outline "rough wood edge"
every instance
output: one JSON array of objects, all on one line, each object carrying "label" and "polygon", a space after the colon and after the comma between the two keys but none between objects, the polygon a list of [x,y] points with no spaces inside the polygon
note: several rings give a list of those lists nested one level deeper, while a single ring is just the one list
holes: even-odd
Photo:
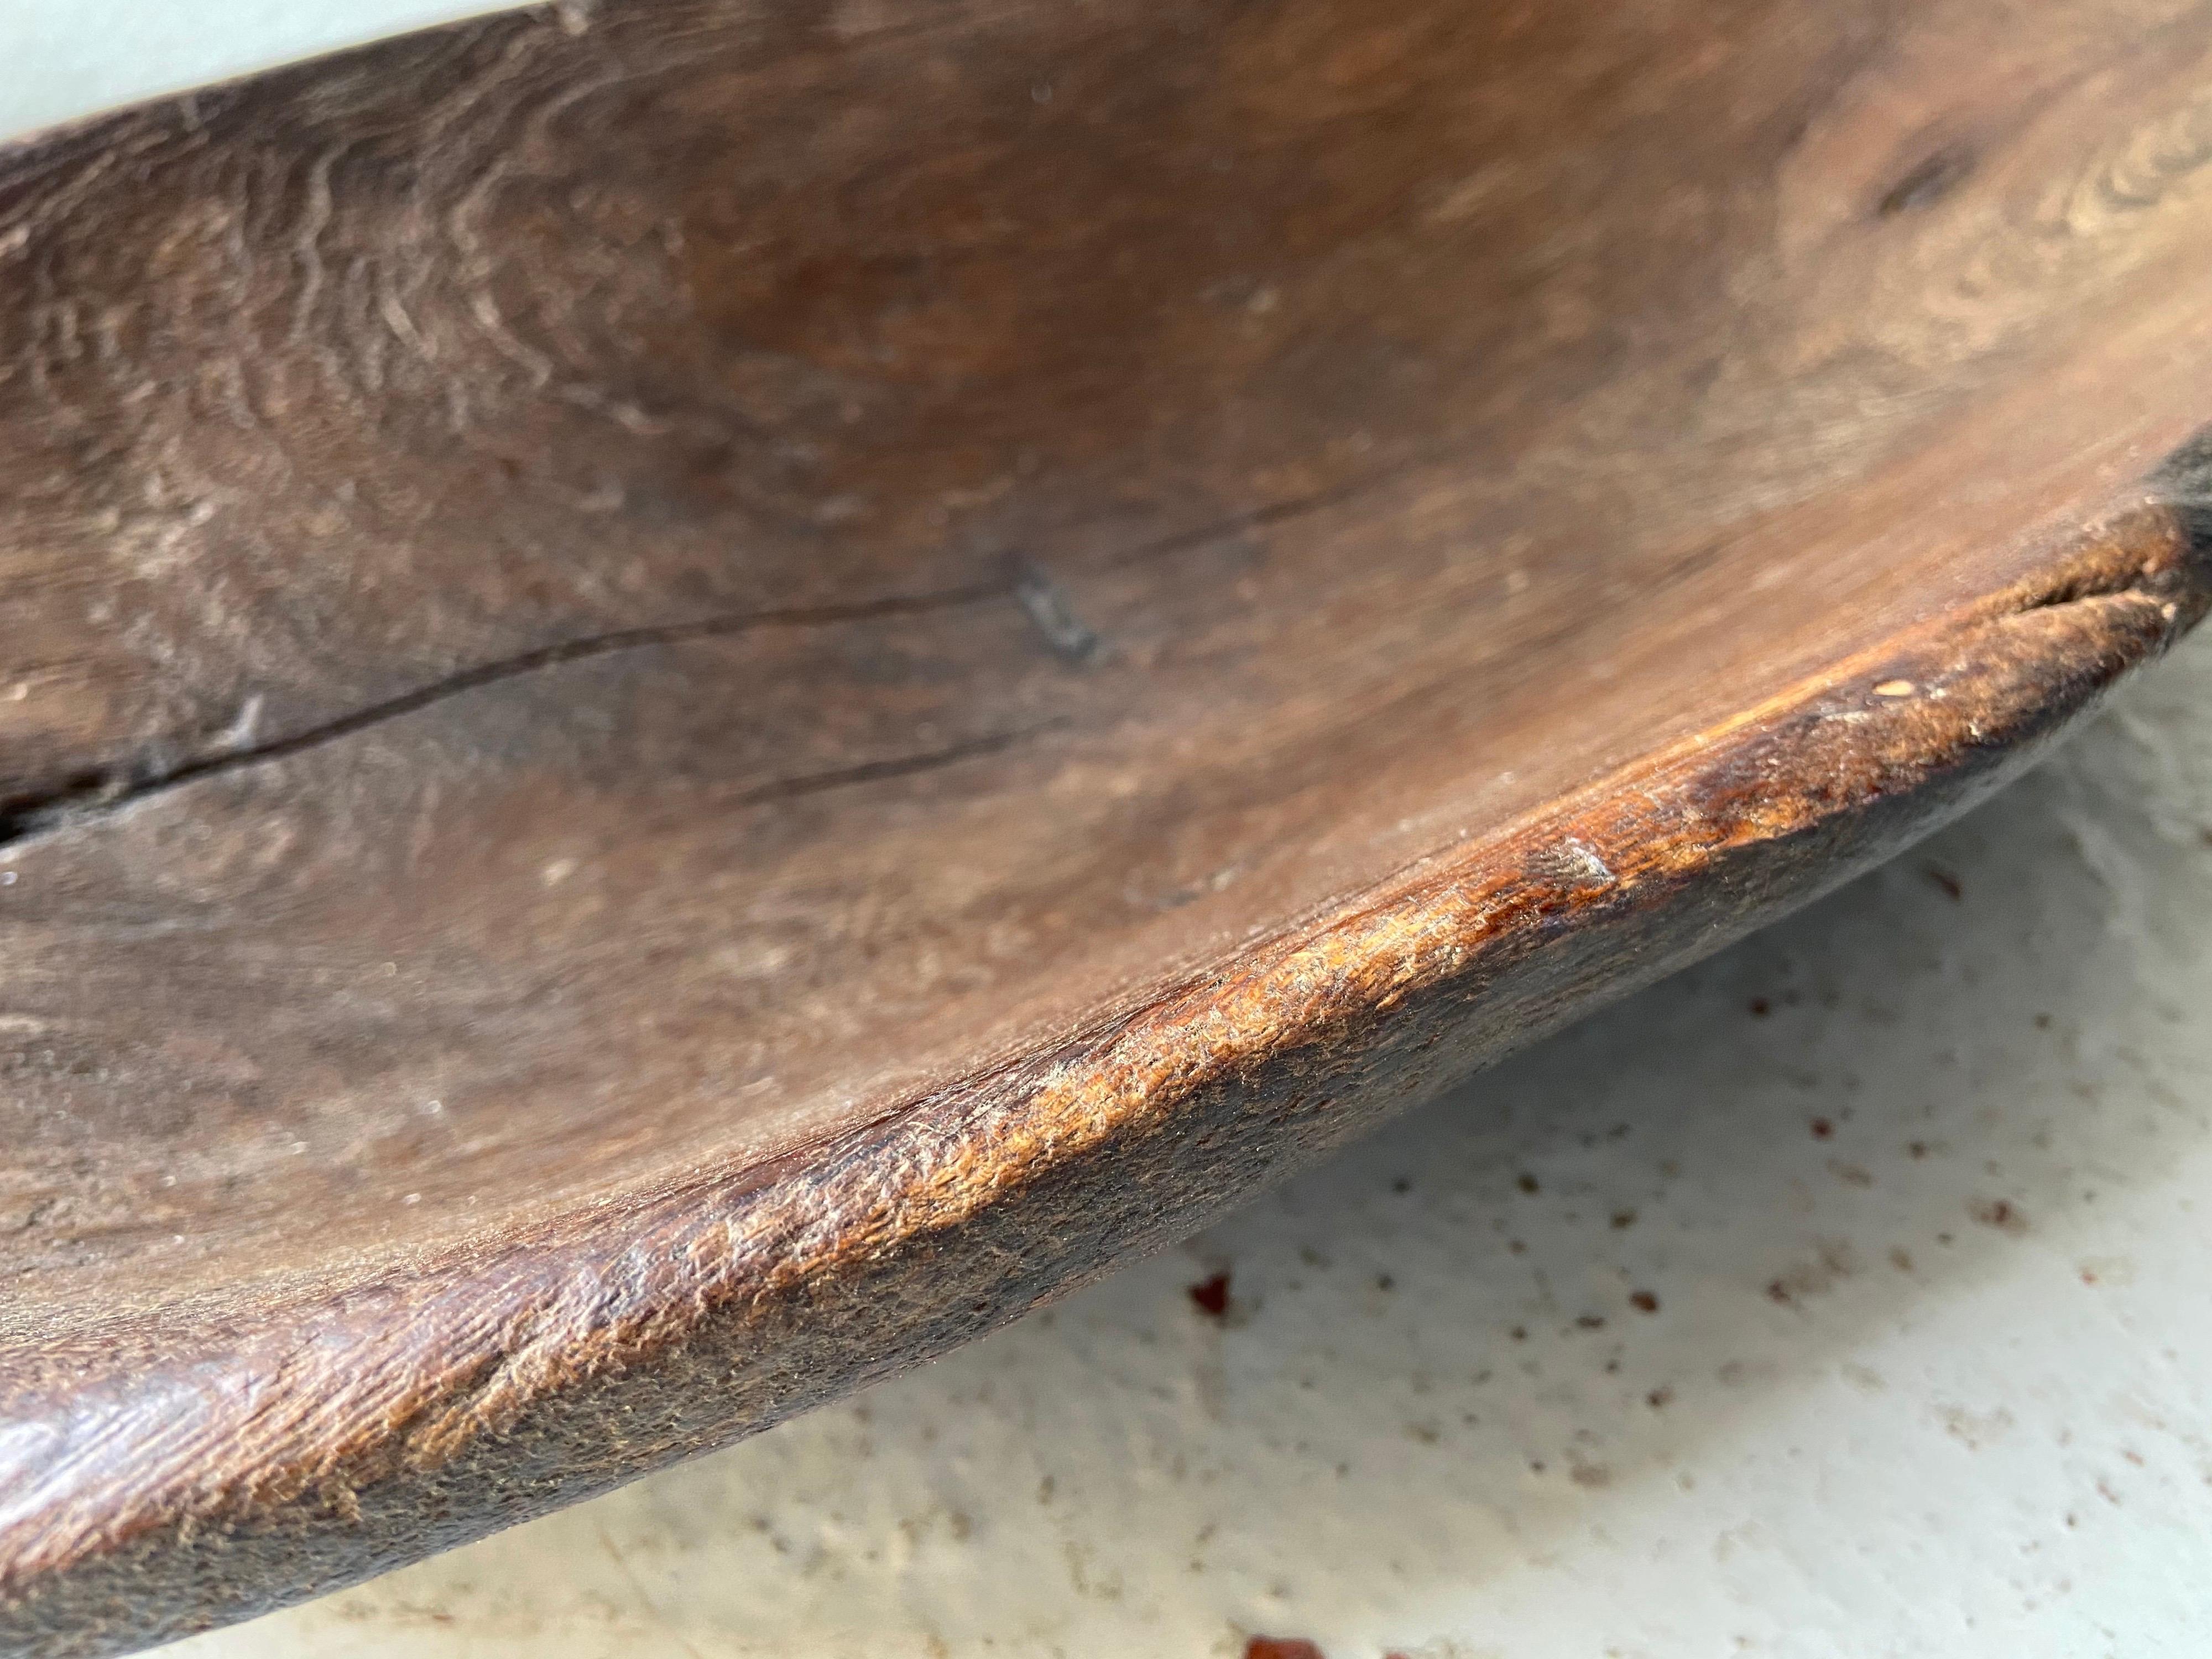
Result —
[{"label": "rough wood edge", "polygon": [[[726,1443],[963,1342],[1143,1251],[1159,1247],[1414,1099],[1827,890],[1963,810],[2025,766],[2127,672],[2157,655],[2212,605],[2195,445],[2139,495],[2052,551],[2043,575],[1952,611],[1510,825],[1431,856],[1370,891],[1079,1032],[766,1167],[717,1170],[499,1241],[467,1240],[425,1270],[291,1303],[286,1316],[225,1349],[193,1352],[185,1310],[175,1375],[122,1381],[69,1399],[18,1401],[10,1416],[50,1432],[0,1489],[0,1649],[35,1656],[107,1654],[179,1637],[341,1587]],[[232,1380],[210,1388],[190,1375],[206,1364]]]}]

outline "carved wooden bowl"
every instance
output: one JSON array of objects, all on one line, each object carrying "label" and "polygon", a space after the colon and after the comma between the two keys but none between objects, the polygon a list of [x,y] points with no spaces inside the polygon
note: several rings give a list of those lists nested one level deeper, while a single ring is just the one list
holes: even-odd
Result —
[{"label": "carved wooden bowl", "polygon": [[502,15],[100,119],[0,155],[0,1644],[40,1656],[116,1651],[324,1589],[588,1494],[936,1353],[1167,1239],[1474,1067],[1849,877],[1994,786],[2207,606],[2197,428],[2212,392],[2212,13],[2168,0],[1674,0],[1472,4],[1454,1],[623,0]]}]

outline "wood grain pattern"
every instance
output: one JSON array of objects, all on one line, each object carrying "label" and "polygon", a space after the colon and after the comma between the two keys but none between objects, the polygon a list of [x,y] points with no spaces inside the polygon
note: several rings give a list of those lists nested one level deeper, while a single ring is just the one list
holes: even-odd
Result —
[{"label": "wood grain pattern", "polygon": [[1841,879],[1984,791],[2206,608],[2200,423],[2212,347],[2212,9],[2174,0],[1462,6],[1429,0],[1232,5],[631,0],[497,17],[105,119],[0,155],[0,1640],[39,1655],[112,1652],[337,1585],[718,1443],[949,1346],[1182,1231],[1411,1099]]}]

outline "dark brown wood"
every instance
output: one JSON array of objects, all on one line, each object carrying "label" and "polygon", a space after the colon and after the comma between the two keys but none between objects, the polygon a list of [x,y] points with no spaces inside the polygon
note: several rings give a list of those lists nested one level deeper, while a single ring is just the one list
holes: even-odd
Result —
[{"label": "dark brown wood", "polygon": [[1447,0],[994,4],[637,0],[499,17],[104,119],[0,155],[0,1643],[36,1655],[108,1653],[279,1605],[584,1496],[933,1354],[1182,1231],[1410,1100],[1848,877],[1987,790],[2207,607],[2197,426],[2212,410],[2212,9],[2169,0],[1714,0],[1470,6]]}]

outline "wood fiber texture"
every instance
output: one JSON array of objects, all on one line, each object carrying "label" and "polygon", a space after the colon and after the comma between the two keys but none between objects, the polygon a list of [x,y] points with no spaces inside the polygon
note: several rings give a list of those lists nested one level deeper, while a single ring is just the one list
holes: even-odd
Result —
[{"label": "wood fiber texture", "polygon": [[957,1343],[1213,1214],[1410,1101],[1847,878],[1990,789],[2207,607],[2204,422],[2212,352],[2212,9],[2167,0],[1637,0],[1626,4],[609,1],[443,29],[87,124],[0,158],[0,1645],[40,1656],[118,1652],[337,1586],[720,1443]]}]

